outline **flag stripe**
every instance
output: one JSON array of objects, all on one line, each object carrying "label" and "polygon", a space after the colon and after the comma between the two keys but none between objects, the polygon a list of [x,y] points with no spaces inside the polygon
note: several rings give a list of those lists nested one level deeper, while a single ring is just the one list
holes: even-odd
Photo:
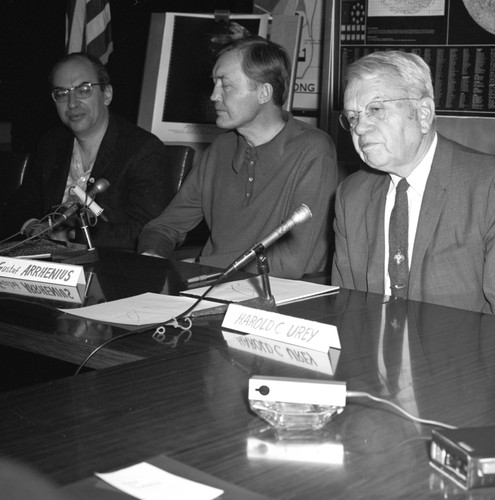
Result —
[{"label": "flag stripe", "polygon": [[69,0],[67,12],[67,53],[85,51],[99,58],[104,65],[108,62],[108,58],[113,49],[111,26],[111,20],[109,0]]},{"label": "flag stripe", "polygon": [[109,33],[105,32],[87,44],[87,52],[93,54],[97,54],[102,63],[105,64],[108,62],[108,58],[110,54],[113,50],[113,42],[108,40],[108,34]]},{"label": "flag stripe", "polygon": [[87,17],[88,21],[90,21],[101,13],[107,10],[108,14],[110,12],[108,0],[86,0],[86,5]]},{"label": "flag stripe", "polygon": [[90,42],[102,33],[107,29],[110,30],[110,11],[109,4],[105,5],[102,11],[98,11],[94,16],[95,11],[92,12],[89,8],[91,4],[94,8],[94,2],[90,2],[88,5],[87,14],[87,20],[86,31],[88,43]]},{"label": "flag stripe", "polygon": [[85,28],[86,20],[85,0],[70,0],[69,2],[68,15],[71,16],[67,18],[67,31],[66,50],[68,54],[85,50],[86,42]]}]

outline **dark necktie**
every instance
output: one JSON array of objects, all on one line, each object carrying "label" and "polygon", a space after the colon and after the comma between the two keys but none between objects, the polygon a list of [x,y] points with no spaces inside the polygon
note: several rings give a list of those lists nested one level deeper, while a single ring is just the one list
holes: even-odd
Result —
[{"label": "dark necktie", "polygon": [[391,296],[396,297],[407,298],[409,268],[408,261],[408,207],[407,190],[409,186],[405,178],[402,178],[396,188],[396,197],[394,206],[391,214],[389,226],[389,258],[388,269],[391,285]]}]

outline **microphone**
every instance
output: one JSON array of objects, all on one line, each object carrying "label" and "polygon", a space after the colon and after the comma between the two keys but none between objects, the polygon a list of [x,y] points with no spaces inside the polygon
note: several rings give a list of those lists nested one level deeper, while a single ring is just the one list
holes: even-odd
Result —
[{"label": "microphone", "polygon": [[[102,214],[103,210],[93,199],[98,193],[102,193],[107,190],[110,184],[106,179],[98,179],[89,191],[84,191],[78,186],[72,186],[70,189],[79,199],[84,207],[88,208],[96,217],[100,216],[106,223],[108,219]],[[60,218],[53,223],[52,228],[57,227],[73,215],[79,210],[79,204],[76,203],[60,214]]]},{"label": "microphone", "polygon": [[[109,186],[109,182],[103,178],[96,181],[90,190],[86,192],[84,191],[76,185],[72,186],[70,189],[79,199],[84,207],[88,208],[96,217],[100,216],[106,222],[109,220],[102,214],[103,210],[94,200],[94,197],[99,193],[106,191]],[[79,204],[74,204],[59,215],[62,216],[53,223],[52,228],[58,226],[79,210]]]},{"label": "microphone", "polygon": [[312,217],[312,213],[307,205],[301,204],[292,214],[290,217],[273,231],[264,237],[263,239],[248,250],[228,266],[226,270],[222,272],[222,277],[223,279],[244,266],[249,262],[256,257],[256,252],[262,247],[265,249],[276,241],[295,226],[308,220]]},{"label": "microphone", "polygon": [[[103,178],[96,181],[90,191],[86,192],[81,189],[77,185],[71,186],[70,190],[78,197],[83,206],[89,209],[96,217],[101,216],[102,219],[107,222],[108,220],[103,214],[103,209],[94,201],[94,197],[99,193],[101,193],[107,190],[109,186],[109,182]],[[31,218],[22,225],[20,232],[21,234],[29,237],[35,234],[43,233],[47,231],[49,227],[40,227],[40,221],[37,219]],[[75,203],[59,214],[59,218],[57,218],[49,228],[51,230],[58,226],[67,220],[79,210],[79,203]]]},{"label": "microphone", "polygon": [[98,179],[93,186],[90,191],[86,192],[82,190],[79,186],[75,185],[70,188],[70,191],[77,196],[82,203],[87,208],[97,217],[101,215],[104,210],[95,202],[94,197],[95,195],[104,191],[109,188],[109,182],[105,179]]}]

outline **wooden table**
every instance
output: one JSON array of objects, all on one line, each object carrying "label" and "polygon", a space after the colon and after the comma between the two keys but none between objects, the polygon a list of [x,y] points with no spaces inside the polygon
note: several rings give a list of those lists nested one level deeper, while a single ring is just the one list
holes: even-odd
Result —
[{"label": "wooden table", "polygon": [[[472,494],[464,493],[429,467],[427,449],[432,427],[419,425],[368,399],[348,398],[345,410],[321,431],[303,436],[277,435],[248,408],[247,391],[249,378],[255,374],[346,381],[348,391],[362,391],[385,397],[379,369],[384,354],[392,348],[380,337],[382,318],[388,308],[387,297],[342,289],[340,293],[280,307],[279,312],[337,326],[342,346],[333,374],[308,368],[231,348],[224,339],[219,319],[196,319],[188,342],[181,347],[158,345],[144,333],[133,339],[146,345],[142,359],[0,394],[0,454],[28,463],[62,485],[89,477],[96,471],[105,471],[143,461],[162,454],[254,492],[273,498],[293,499],[490,498],[491,489]],[[408,302],[408,334],[401,357],[410,376],[408,410],[425,419],[431,419],[457,426],[487,426],[495,420],[495,317],[412,301]],[[124,343],[113,347],[132,354],[133,345]],[[130,278],[122,275],[122,286]]]},{"label": "wooden table", "polygon": [[[77,307],[115,300],[147,292],[162,293],[175,295],[186,288],[186,280],[190,277],[218,270],[199,265],[141,256],[129,253],[101,249],[99,262],[85,266],[85,271],[88,289],[82,298],[82,304],[71,304],[45,298],[27,297],[0,292],[0,345],[36,353],[77,365],[90,353],[103,343],[128,331],[133,328],[112,326],[62,313],[57,308]],[[98,369],[147,358],[158,354],[162,344],[155,342],[150,335],[142,335],[125,339],[110,345],[87,363],[88,367]],[[187,350],[195,350],[198,346],[195,338],[187,343]],[[185,342],[181,340],[176,346],[178,350],[183,349]],[[244,277],[246,273],[240,273],[236,276]]]}]

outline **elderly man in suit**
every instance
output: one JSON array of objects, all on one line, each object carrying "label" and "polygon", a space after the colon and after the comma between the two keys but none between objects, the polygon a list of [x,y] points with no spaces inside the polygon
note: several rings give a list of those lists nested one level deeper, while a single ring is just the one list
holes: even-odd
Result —
[{"label": "elderly man in suit", "polygon": [[[441,136],[435,130],[435,108],[430,69],[418,55],[397,51],[374,52],[354,62],[348,68],[344,98],[344,109],[340,117],[341,125],[351,133],[354,146],[361,158],[372,169],[363,169],[348,177],[340,186],[337,193],[335,222],[336,246],[333,265],[333,283],[348,288],[388,294],[475,311],[495,313],[495,158],[470,149]],[[390,238],[399,238],[402,243],[398,245]],[[406,270],[397,272],[399,266]]]}]

